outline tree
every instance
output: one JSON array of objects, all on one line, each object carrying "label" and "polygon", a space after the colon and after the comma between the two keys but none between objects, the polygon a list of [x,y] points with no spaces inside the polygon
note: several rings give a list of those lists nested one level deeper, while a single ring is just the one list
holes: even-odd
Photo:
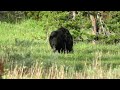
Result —
[{"label": "tree", "polygon": [[[92,30],[92,34],[96,36],[94,38],[93,41],[94,45],[95,43],[99,38],[99,35],[102,34],[104,34],[104,36],[109,36],[109,30],[107,26],[104,21],[106,18],[105,16],[106,16],[110,13],[109,12],[101,11],[85,11],[84,10],[83,15],[88,16],[89,16],[92,24],[93,29]],[[106,14],[107,15],[105,15],[105,14]]]},{"label": "tree", "polygon": [[76,16],[76,11],[70,11],[69,13],[71,19],[72,17],[72,20],[75,20]]},{"label": "tree", "polygon": [[85,13],[83,15],[87,16],[85,15],[89,16],[92,24],[92,34],[96,36],[95,37],[93,41],[94,45],[97,39],[98,41],[98,35],[99,29],[97,17],[98,12],[96,11],[87,11],[82,13]]}]

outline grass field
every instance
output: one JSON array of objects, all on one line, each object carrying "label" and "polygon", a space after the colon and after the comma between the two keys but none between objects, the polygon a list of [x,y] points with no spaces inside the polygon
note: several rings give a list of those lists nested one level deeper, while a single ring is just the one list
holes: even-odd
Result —
[{"label": "grass field", "polygon": [[[31,78],[32,79],[36,78],[41,79],[64,79],[68,78],[73,79],[83,78],[81,79],[88,78],[92,79],[97,78],[109,78],[107,79],[116,78],[120,78],[120,44],[114,45],[110,45],[100,44],[94,45],[91,43],[84,43],[80,42],[76,44],[74,44],[74,53],[66,54],[53,53],[49,45],[48,40],[46,40],[46,32],[44,31],[44,27],[43,22],[38,22],[31,20],[27,20],[19,24],[12,24],[1,22],[0,23],[0,60],[4,60],[5,64],[5,72],[3,76],[3,78],[8,79],[14,79],[19,78],[19,79],[23,78],[27,79]],[[48,33],[53,29],[54,31],[55,27],[52,27]]]}]

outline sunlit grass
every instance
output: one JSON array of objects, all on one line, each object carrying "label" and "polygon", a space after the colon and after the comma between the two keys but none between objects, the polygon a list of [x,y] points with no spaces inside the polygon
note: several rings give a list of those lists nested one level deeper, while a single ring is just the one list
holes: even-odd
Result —
[{"label": "sunlit grass", "polygon": [[16,63],[16,67],[12,70],[6,70],[7,74],[2,77],[5,79],[116,79],[120,78],[120,66],[118,66],[113,69],[112,70],[112,65],[108,68],[105,66],[101,66],[101,60],[95,60],[90,64],[92,65],[86,65],[86,61],[84,64],[85,66],[84,70],[78,71],[80,72],[75,71],[73,67],[67,70],[66,72],[65,67],[64,65],[60,65],[60,67],[59,67],[55,64],[54,64],[48,69],[43,68],[41,64],[40,66],[40,63],[34,63],[34,65],[30,68],[28,69],[27,73],[25,73],[24,68],[25,68],[24,66],[18,67]]}]

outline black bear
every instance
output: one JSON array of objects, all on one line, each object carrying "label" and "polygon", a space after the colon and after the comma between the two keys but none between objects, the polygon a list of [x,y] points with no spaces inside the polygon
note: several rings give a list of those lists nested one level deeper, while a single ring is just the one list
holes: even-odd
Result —
[{"label": "black bear", "polygon": [[60,54],[60,52],[64,52],[65,54],[65,52],[70,53],[68,52],[73,52],[73,38],[68,29],[67,29],[63,27],[59,28],[58,30],[54,31],[50,34],[49,41],[50,45],[54,52],[58,51]]}]

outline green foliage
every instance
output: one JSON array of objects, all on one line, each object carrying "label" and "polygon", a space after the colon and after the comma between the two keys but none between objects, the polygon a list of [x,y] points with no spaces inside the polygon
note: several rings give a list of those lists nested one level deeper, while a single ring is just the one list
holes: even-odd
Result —
[{"label": "green foliage", "polygon": [[20,22],[21,20],[25,19],[25,15],[23,11],[1,11],[0,14],[0,21],[2,21],[12,23]]},{"label": "green foliage", "polygon": [[[70,11],[3,11],[1,12],[0,13],[0,21],[2,22],[17,23],[22,21],[22,23],[20,27],[15,27],[19,29],[20,28],[22,29],[23,25],[24,26],[28,27],[29,31],[30,32],[34,32],[32,31],[37,30],[41,32],[43,34],[38,36],[37,33],[33,36],[34,38],[46,40],[51,32],[62,26],[68,28],[73,36],[75,41],[80,41],[89,42],[93,40],[97,36],[92,35],[92,28],[91,21],[89,17],[89,14],[93,14],[94,15],[98,13],[99,12],[101,13],[102,11],[77,11],[77,13],[74,21],[70,16]],[[120,28],[120,12],[118,11],[104,11],[103,14],[107,16],[108,16],[108,18],[104,18],[104,21],[106,25],[107,26],[110,33],[111,33],[109,37],[104,36],[103,34],[99,34],[99,42],[104,43],[114,43],[115,39],[118,43],[119,42]],[[115,37],[113,36],[114,32],[116,36]]]}]

